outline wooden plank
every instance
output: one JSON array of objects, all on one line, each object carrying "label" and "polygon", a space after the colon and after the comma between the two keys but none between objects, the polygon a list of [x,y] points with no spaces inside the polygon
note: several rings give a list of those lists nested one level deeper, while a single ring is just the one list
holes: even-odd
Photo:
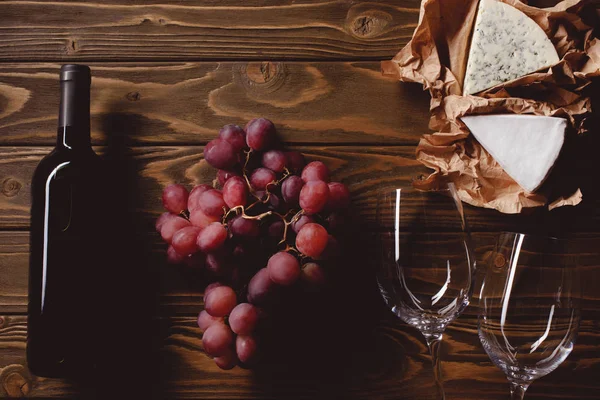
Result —
[{"label": "wooden plank", "polygon": [[[207,63],[180,63],[93,64],[92,105],[92,136],[96,144],[118,141],[130,144],[204,144],[215,137],[223,125],[232,123],[244,125],[252,118],[262,115],[275,121],[283,141],[312,144],[329,143],[417,144],[421,134],[428,132],[429,95],[417,84],[401,84],[390,78],[381,76],[379,63],[295,63],[291,62]],[[36,63],[0,63],[0,145],[54,145],[59,102],[58,64]]]},{"label": "wooden plank", "polygon": [[[130,296],[134,298],[143,298],[144,313],[157,316],[171,316],[175,315],[190,316],[196,315],[203,309],[203,291],[208,281],[206,276],[200,271],[181,266],[174,266],[167,264],[165,254],[166,246],[155,233],[137,234],[137,240],[132,238],[130,246],[136,252],[133,258],[136,264],[126,267],[132,272],[128,275],[122,274],[121,280],[132,279]],[[28,267],[29,253],[29,232],[12,232],[0,231],[0,309],[0,314],[11,313],[25,314],[27,310]],[[365,232],[358,235],[345,251],[346,259],[341,263],[351,284],[355,284],[357,292],[376,292],[374,276],[377,257],[377,243],[371,238],[375,235]],[[579,266],[582,275],[584,306],[588,313],[588,317],[600,316],[600,293],[595,286],[600,276],[600,256],[596,250],[600,236],[595,234],[591,236],[585,235],[577,238],[581,248]],[[474,292],[474,302],[476,303],[483,272],[486,268],[486,254],[493,249],[496,233],[473,233],[473,244],[478,266],[478,275]],[[464,315],[476,316],[477,308],[469,307]],[[144,285],[135,284],[143,277]]]},{"label": "wooden plank", "polygon": [[[160,199],[162,189],[168,184],[176,182],[191,186],[200,183],[211,183],[215,175],[215,170],[202,160],[202,146],[177,146],[173,147],[149,146],[129,148],[117,140],[98,150],[105,153],[110,166],[120,173],[114,178],[114,191],[122,194],[124,203],[133,214],[136,226],[145,232],[151,231],[156,217],[163,211]],[[385,187],[396,185],[406,186],[428,170],[414,159],[414,147],[359,147],[353,146],[307,147],[294,147],[306,154],[308,159],[321,159],[332,169],[332,178],[348,185],[353,197],[353,205],[356,217],[352,223],[365,228],[374,228],[377,197],[377,193]],[[479,231],[496,231],[500,230],[548,232],[559,235],[587,231],[594,232],[598,230],[600,215],[598,188],[593,186],[593,180],[585,178],[594,170],[590,169],[577,179],[586,179],[589,190],[584,190],[584,202],[576,207],[565,207],[549,212],[541,208],[529,214],[506,215],[495,211],[465,205],[467,220],[472,230]],[[50,151],[49,147],[0,147],[0,229],[25,229],[29,227],[30,188],[31,178],[35,167],[42,157]],[[440,214],[440,226],[448,221],[448,217]]]},{"label": "wooden plank", "polygon": [[387,59],[392,57],[410,40],[418,19],[419,0],[406,0],[400,3],[390,0],[356,3],[341,0],[295,1],[254,1],[210,1],[148,2],[117,0],[100,0],[83,2],[49,1],[3,1],[0,28],[0,60],[99,60],[126,60],[277,59]]},{"label": "wooden plank", "polygon": [[[430,360],[423,338],[385,310],[374,308],[375,316],[356,324],[356,320],[340,321],[340,316],[332,315],[333,322],[342,324],[334,329],[311,334],[304,329],[301,334],[287,332],[289,336],[264,346],[263,362],[252,370],[237,368],[227,372],[220,371],[203,351],[200,334],[193,318],[170,318],[155,322],[162,327],[144,332],[147,337],[158,337],[156,345],[148,348],[138,363],[128,364],[124,377],[117,372],[102,378],[102,384],[97,393],[115,394],[115,388],[108,384],[110,378],[127,383],[126,387],[117,389],[119,394],[146,394],[162,398],[320,398],[396,398],[400,392],[403,399],[436,399]],[[442,350],[444,385],[449,399],[505,399],[508,395],[508,384],[502,372],[492,364],[480,344],[472,321],[461,319],[447,329]],[[25,358],[26,319],[19,316],[2,316],[0,327],[0,395],[25,395],[33,397],[74,396],[92,388],[78,387],[64,380],[37,378],[27,371]],[[574,399],[596,399],[600,385],[595,377],[600,369],[600,362],[592,350],[600,333],[596,323],[587,321],[582,324],[578,340],[571,355],[557,370],[533,383],[527,396],[533,399],[563,398]],[[147,364],[143,371],[152,371],[151,375],[142,376],[135,371],[143,363]],[[339,326],[349,328],[342,331]]]},{"label": "wooden plank", "polygon": [[[98,150],[105,154],[109,164],[119,172],[121,181],[114,181],[114,186],[124,188],[124,205],[138,215],[136,219],[146,232],[152,230],[153,220],[163,211],[160,199],[162,188],[172,182],[180,182],[191,186],[200,183],[211,183],[215,176],[215,170],[202,159],[202,147],[192,146],[168,147],[139,147],[121,150],[116,144],[114,149],[110,146]],[[393,178],[406,182],[413,176],[417,176],[424,168],[411,157],[415,149],[410,147],[368,148],[348,147],[296,147],[311,159],[316,158],[324,160],[333,171],[333,177],[348,184],[354,194],[357,208],[362,209],[379,185]],[[36,165],[52,148],[46,147],[0,147],[0,182],[4,182],[4,195],[0,195],[0,227],[27,228],[29,224],[30,190],[31,178]]]}]

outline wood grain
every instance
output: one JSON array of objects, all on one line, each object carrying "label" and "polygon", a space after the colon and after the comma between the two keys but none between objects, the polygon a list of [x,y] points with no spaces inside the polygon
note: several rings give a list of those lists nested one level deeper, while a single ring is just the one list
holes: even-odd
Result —
[{"label": "wood grain", "polygon": [[[150,232],[158,215],[163,212],[160,200],[162,189],[170,183],[176,182],[191,186],[200,183],[211,183],[215,175],[215,170],[202,160],[202,146],[160,146],[126,147],[124,137],[116,137],[105,147],[96,149],[104,154],[109,166],[119,172],[114,181],[115,189],[121,186],[124,205],[134,216],[136,227],[145,232]],[[397,185],[406,186],[427,172],[426,168],[414,159],[414,146],[388,147],[374,146],[366,147],[344,146],[312,147],[292,146],[307,155],[308,159],[321,159],[332,169],[332,179],[346,183],[351,191],[356,218],[352,223],[363,228],[374,229],[377,200],[377,193],[387,187]],[[597,231],[600,218],[599,196],[594,192],[593,181],[584,175],[590,190],[586,190],[583,203],[576,207],[565,207],[549,212],[543,209],[536,210],[530,214],[507,215],[495,211],[465,205],[466,214],[469,225],[474,231],[507,230],[544,232],[563,236],[572,233]],[[25,229],[29,227],[30,183],[34,168],[44,155],[52,150],[48,147],[0,147],[0,229]],[[449,220],[449,216],[440,215],[440,227]]]},{"label": "wood grain", "polygon": [[[429,95],[417,84],[401,84],[390,78],[381,76],[378,63],[306,63],[276,62],[220,63],[181,63],[92,64],[92,136],[96,145],[113,140],[125,140],[130,144],[204,144],[215,137],[223,125],[233,123],[244,126],[249,120],[258,116],[268,117],[276,123],[281,137],[285,142],[315,144],[326,143],[416,144],[421,134],[427,133]],[[59,64],[19,63],[1,63],[0,68],[0,145],[42,144],[53,145],[55,141],[59,96]]]},{"label": "wood grain", "polygon": [[[154,316],[166,317],[175,315],[188,316],[197,315],[203,307],[203,290],[210,278],[201,271],[182,266],[167,265],[165,253],[166,247],[157,233],[147,233],[131,239],[131,247],[144,253],[136,253],[134,260],[140,265],[133,270],[140,275],[131,278],[137,280],[143,275],[144,285],[132,286],[130,293],[131,297],[146,298],[145,312]],[[27,297],[29,250],[29,232],[12,232],[0,231],[0,307],[0,314],[12,313],[22,314],[27,312]],[[600,317],[600,294],[596,289],[596,283],[600,278],[600,254],[595,250],[600,242],[600,236],[595,234],[578,236],[577,241],[581,249],[578,264],[582,276],[584,303],[588,318]],[[362,292],[375,290],[376,249],[377,243],[372,239],[373,235],[367,231],[355,237],[355,242],[347,248],[362,248],[362,251],[345,251],[347,260],[342,263],[344,270],[350,279],[362,280],[362,284],[357,284],[356,290]],[[496,234],[479,232],[473,234],[473,244],[478,266],[478,273],[473,298],[476,303],[483,274],[487,266],[487,256],[493,248]],[[466,310],[465,315],[476,316],[477,310],[472,308]]]},{"label": "wood grain", "polygon": [[[161,398],[185,397],[192,398],[354,398],[397,398],[399,392],[407,399],[435,399],[432,372],[426,346],[419,333],[408,327],[384,309],[375,307],[376,315],[360,327],[346,331],[347,335],[333,342],[331,332],[320,336],[304,332],[304,340],[296,335],[291,337],[300,351],[289,352],[289,343],[276,342],[267,347],[264,356],[268,361],[253,370],[237,368],[228,372],[220,371],[204,352],[199,331],[193,318],[175,317],[155,321],[156,329],[145,334],[160,338],[143,361],[151,364],[153,381],[146,378],[143,386],[134,389]],[[507,399],[508,384],[503,374],[490,361],[480,345],[472,318],[461,318],[450,326],[445,336],[442,352],[444,381],[448,399]],[[21,393],[31,397],[68,396],[81,393],[82,389],[67,381],[39,378],[28,374],[25,359],[26,319],[19,316],[3,316],[0,326],[0,395]],[[596,399],[599,385],[594,377],[600,367],[598,359],[590,351],[600,332],[592,322],[584,322],[577,342],[570,357],[552,374],[535,382],[528,393],[531,399],[553,399],[558,389],[563,393],[561,398],[578,399]],[[103,391],[118,397],[121,392],[107,380]],[[139,384],[138,378],[131,370],[129,385]],[[277,351],[285,356],[274,355]]]},{"label": "wood grain", "polygon": [[[8,0],[0,4],[0,235],[0,397],[107,398],[397,399],[436,399],[430,359],[422,336],[392,315],[383,304],[374,280],[375,192],[388,184],[406,184],[427,171],[413,157],[420,135],[428,133],[429,95],[417,84],[402,84],[381,74],[378,60],[391,58],[407,43],[417,22],[420,0],[354,2],[341,0],[148,0],[100,0],[83,2]],[[165,246],[153,229],[154,219],[161,213],[160,192],[165,185],[174,181],[190,185],[211,182],[215,171],[202,160],[202,148],[225,123],[243,124],[257,115],[274,120],[285,143],[325,162],[333,169],[333,178],[349,185],[353,196],[353,235],[340,272],[326,292],[302,296],[293,290],[273,311],[276,323],[263,329],[263,362],[252,370],[220,371],[204,352],[195,317],[203,307],[202,291],[207,279],[200,271],[165,263]],[[129,218],[116,228],[129,233],[131,254],[116,286],[129,288],[125,297],[118,289],[106,293],[122,300],[120,309],[98,323],[110,325],[118,356],[108,372],[94,377],[94,385],[31,376],[25,361],[29,236],[30,183],[35,166],[54,146],[58,105],[58,73],[61,63],[84,62],[92,66],[92,137],[97,149],[117,172],[111,190],[121,198]],[[533,231],[578,237],[584,288],[584,315],[580,336],[572,354],[556,371],[531,385],[527,399],[598,399],[600,316],[598,232],[600,188],[594,187],[595,155],[599,142],[590,136],[579,139],[578,169],[566,177],[584,189],[584,204],[554,211],[508,216],[489,210],[466,207],[478,262],[478,285],[497,230]],[[508,383],[483,350],[477,336],[477,295],[469,308],[447,329],[442,354],[447,400],[508,399]],[[530,4],[550,4],[553,0],[532,0]],[[448,216],[439,215],[442,226]]]},{"label": "wood grain", "polygon": [[405,45],[412,35],[418,19],[419,0],[407,0],[400,3],[390,0],[357,3],[339,0],[297,1],[206,1],[148,2],[119,0],[78,2],[54,1],[3,1],[2,14],[11,18],[3,18],[0,24],[0,60],[53,60],[161,60],[242,59],[246,60],[283,59],[305,60],[310,59],[387,59],[392,57]]}]

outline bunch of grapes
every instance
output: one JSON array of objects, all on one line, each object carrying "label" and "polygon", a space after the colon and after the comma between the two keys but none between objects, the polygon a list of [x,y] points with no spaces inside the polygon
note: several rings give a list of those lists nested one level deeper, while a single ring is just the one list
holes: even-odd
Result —
[{"label": "bunch of grapes", "polygon": [[201,184],[188,191],[183,185],[173,184],[164,188],[162,202],[167,211],[156,221],[156,229],[168,245],[167,258],[170,263],[181,263],[205,270],[211,282],[204,291],[205,308],[198,316],[204,348],[220,368],[229,369],[238,364],[249,365],[256,360],[258,352],[257,328],[276,298],[279,288],[300,286],[308,290],[322,286],[340,251],[335,234],[342,230],[350,200],[349,191],[343,183],[329,182],[329,170],[321,161],[314,161],[307,164],[303,155],[296,151],[284,151],[279,144],[275,127],[267,118],[257,118],[249,122],[244,129],[236,125],[226,125],[220,131],[218,137],[207,144],[204,150],[204,159],[219,171],[212,186]]}]

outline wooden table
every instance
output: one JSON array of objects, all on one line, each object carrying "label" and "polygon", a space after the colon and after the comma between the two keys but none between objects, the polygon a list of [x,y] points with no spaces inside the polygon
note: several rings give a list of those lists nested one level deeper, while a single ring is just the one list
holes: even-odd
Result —
[{"label": "wooden table", "polygon": [[[136,363],[127,354],[115,363],[115,375],[104,380],[105,397],[274,398],[372,399],[377,398],[434,399],[433,373],[422,336],[392,316],[377,295],[367,247],[346,249],[352,261],[345,264],[348,280],[339,282],[312,326],[310,318],[290,327],[289,340],[278,356],[254,370],[220,371],[203,351],[195,319],[203,306],[201,288],[189,271],[166,265],[163,246],[152,224],[161,211],[160,191],[170,181],[190,185],[211,180],[214,172],[201,161],[203,145],[215,136],[220,126],[230,123],[243,124],[257,115],[273,119],[287,144],[327,163],[336,178],[350,187],[356,212],[357,244],[373,235],[374,191],[384,183],[406,183],[426,170],[413,157],[420,135],[427,133],[429,96],[417,85],[401,84],[380,74],[379,61],[390,58],[408,42],[418,19],[419,0],[382,0],[370,2],[321,0],[187,0],[169,1],[109,0],[81,2],[17,1],[0,2],[0,396],[69,397],[92,393],[67,381],[37,378],[29,374],[25,360],[30,186],[33,168],[54,145],[58,102],[58,73],[61,63],[82,62],[92,66],[92,137],[99,152],[115,151],[123,167],[123,203],[133,217],[119,228],[131,229],[136,285],[131,286],[132,297],[151,298],[145,310],[130,309],[131,315],[149,315],[151,322],[133,336],[123,329],[123,341],[149,341],[152,350]],[[489,250],[498,229],[531,230],[540,227],[581,237],[587,303],[579,340],[571,356],[552,374],[534,383],[526,396],[530,399],[600,399],[599,291],[595,284],[600,276],[597,243],[600,204],[592,160],[599,141],[592,135],[582,139],[584,204],[574,208],[516,216],[466,207],[479,259]],[[508,399],[508,382],[483,351],[476,335],[476,303],[447,330],[442,355],[447,399]]]}]

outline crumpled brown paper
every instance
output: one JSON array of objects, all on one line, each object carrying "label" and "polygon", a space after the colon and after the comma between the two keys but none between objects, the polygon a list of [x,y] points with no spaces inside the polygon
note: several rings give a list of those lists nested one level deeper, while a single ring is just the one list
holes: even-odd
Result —
[{"label": "crumpled brown paper", "polygon": [[421,83],[431,94],[431,117],[429,127],[438,132],[424,135],[417,148],[417,159],[435,171],[426,179],[417,183],[424,188],[434,186],[439,179],[449,179],[454,182],[463,201],[476,206],[496,209],[505,213],[518,213],[527,208],[549,205],[550,209],[566,205],[576,205],[583,199],[578,188],[565,195],[555,188],[550,191],[543,186],[535,193],[527,192],[505,173],[498,163],[471,137],[465,125],[459,119],[462,115],[496,113],[530,114],[563,117],[569,121],[570,131],[567,136],[586,132],[584,121],[591,111],[589,95],[591,78],[600,75],[600,41],[594,37],[591,25],[600,19],[599,14],[592,2],[585,0],[565,0],[550,8],[539,9],[516,0],[500,0],[517,8],[536,21],[552,40],[561,59],[559,63],[548,70],[534,73],[489,89],[477,95],[462,96],[462,81],[466,67],[471,32],[476,16],[478,0],[422,0],[419,22],[412,39],[392,60],[382,62],[382,73],[395,76],[401,81]]}]

